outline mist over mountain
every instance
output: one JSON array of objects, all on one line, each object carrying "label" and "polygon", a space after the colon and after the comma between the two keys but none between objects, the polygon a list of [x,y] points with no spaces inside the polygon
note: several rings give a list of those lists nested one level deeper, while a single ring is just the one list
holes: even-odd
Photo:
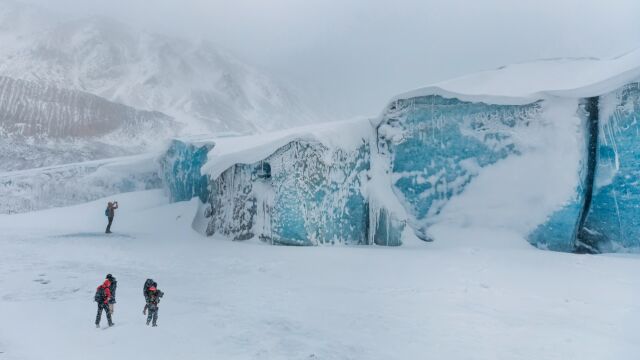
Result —
[{"label": "mist over mountain", "polygon": [[[37,7],[10,0],[0,0],[0,72],[2,87],[0,94],[0,132],[5,144],[23,145],[30,143],[19,139],[37,137],[37,145],[54,142],[57,150],[77,141],[104,142],[110,133],[117,134],[111,139],[135,138],[135,151],[130,143],[107,142],[115,151],[89,152],[85,156],[71,157],[77,161],[99,158],[109,153],[127,154],[162,143],[170,137],[206,133],[253,133],[294,126],[316,120],[315,116],[284,86],[205,41],[191,42],[187,40],[137,31],[110,18],[97,16],[68,20],[63,20]],[[25,155],[11,154],[25,159],[21,166],[19,159],[12,161],[13,166],[0,166],[0,170],[29,167],[56,160],[27,161]],[[130,126],[139,123],[141,114],[145,114],[144,126]]]}]

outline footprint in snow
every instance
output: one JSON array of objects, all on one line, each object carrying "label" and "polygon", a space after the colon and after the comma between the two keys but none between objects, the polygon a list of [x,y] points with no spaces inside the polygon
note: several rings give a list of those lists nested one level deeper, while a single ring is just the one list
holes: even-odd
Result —
[{"label": "footprint in snow", "polygon": [[39,274],[40,278],[32,280],[35,282],[37,282],[43,285],[49,284],[50,282],[51,281],[44,278],[42,277],[46,275],[47,274]]}]

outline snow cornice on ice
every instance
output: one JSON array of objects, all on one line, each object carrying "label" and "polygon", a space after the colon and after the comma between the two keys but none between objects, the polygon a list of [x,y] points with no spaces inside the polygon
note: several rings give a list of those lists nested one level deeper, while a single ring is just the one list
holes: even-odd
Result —
[{"label": "snow cornice on ice", "polygon": [[385,110],[396,101],[432,95],[437,95],[447,98],[455,98],[463,101],[502,105],[521,105],[552,97],[579,98],[602,95],[626,84],[640,79],[640,48],[624,55],[609,59],[581,58],[572,58],[550,59],[504,66],[494,70],[485,71],[449,80],[400,94],[392,98]]},{"label": "snow cornice on ice", "polygon": [[227,169],[236,164],[250,164],[255,163],[268,157],[284,146],[295,141],[304,141],[320,143],[329,148],[340,148],[347,151],[354,150],[373,135],[373,129],[369,119],[364,118],[354,120],[330,122],[307,126],[299,127],[278,131],[247,136],[215,138],[211,140],[215,145],[208,155],[208,162],[203,166],[201,171],[203,175],[207,175],[214,179]]}]

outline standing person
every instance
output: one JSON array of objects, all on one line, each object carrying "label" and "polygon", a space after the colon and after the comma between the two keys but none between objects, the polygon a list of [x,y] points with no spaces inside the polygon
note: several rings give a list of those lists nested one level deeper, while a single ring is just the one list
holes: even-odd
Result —
[{"label": "standing person", "polygon": [[[147,315],[147,319],[146,324],[149,325],[152,321],[152,326],[155,327],[157,326],[158,310],[158,306],[161,297],[165,294],[154,286],[150,286],[147,292],[148,293],[147,302],[143,310],[143,314]],[[146,314],[148,309],[148,315]]]},{"label": "standing person", "polygon": [[110,298],[108,302],[109,306],[109,311],[112,316],[114,312],[114,305],[116,302],[116,295],[117,281],[115,277],[114,278],[112,274],[107,274],[106,279],[110,281],[110,288],[109,286],[110,294]]},{"label": "standing person", "polygon": [[111,233],[110,229],[115,215],[115,210],[118,209],[118,202],[116,201],[114,202],[108,202],[108,205],[106,211],[105,209],[105,214],[108,218],[108,224],[105,233]]},{"label": "standing person", "polygon": [[103,284],[98,287],[95,294],[94,299],[97,303],[98,308],[97,309],[96,321],[95,322],[96,328],[99,328],[100,321],[103,309],[105,311],[109,326],[113,326],[114,324],[112,321],[108,302],[111,296],[110,290],[109,288],[111,284],[107,278]]}]

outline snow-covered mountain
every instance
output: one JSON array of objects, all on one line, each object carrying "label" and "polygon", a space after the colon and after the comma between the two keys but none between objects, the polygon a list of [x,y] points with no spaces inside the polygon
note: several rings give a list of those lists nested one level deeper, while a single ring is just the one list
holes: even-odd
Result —
[{"label": "snow-covered mountain", "polygon": [[206,133],[253,133],[287,127],[315,120],[312,114],[283,86],[206,42],[193,43],[186,40],[136,31],[111,19],[100,17],[66,20],[37,7],[10,0],[0,0],[0,87],[0,148],[12,150],[4,155],[0,170],[10,170],[88,160],[111,156],[132,154],[133,145],[138,146],[136,152],[144,151],[139,145],[157,146],[173,136]]},{"label": "snow-covered mountain", "polygon": [[104,136],[118,131],[121,138],[135,139],[137,134],[150,134],[157,135],[176,127],[172,118],[160,112],[138,110],[132,107],[109,101],[101,97],[81,91],[60,88],[50,85],[0,76],[0,134],[9,134],[15,136],[43,138],[56,138],[75,137],[82,138]]},{"label": "snow-covered mountain", "polygon": [[0,171],[15,170],[111,157],[139,153],[154,146],[158,139],[164,139],[171,136],[180,130],[180,125],[167,115],[159,112],[139,110],[125,105],[109,101],[101,97],[81,91],[60,88],[46,84],[0,76]]},{"label": "snow-covered mountain", "polygon": [[194,43],[181,39],[135,31],[111,19],[100,17],[93,17],[65,22],[46,21],[40,25],[41,17],[32,9],[27,9],[16,3],[0,1],[2,5],[8,4],[0,17],[0,31],[4,39],[12,39],[11,45],[0,51],[0,75],[51,84],[61,87],[85,91],[111,100],[138,108],[165,112],[187,125],[187,132],[228,131],[244,133],[282,128],[310,121],[312,116],[287,89],[259,72],[244,64],[205,41]]}]

